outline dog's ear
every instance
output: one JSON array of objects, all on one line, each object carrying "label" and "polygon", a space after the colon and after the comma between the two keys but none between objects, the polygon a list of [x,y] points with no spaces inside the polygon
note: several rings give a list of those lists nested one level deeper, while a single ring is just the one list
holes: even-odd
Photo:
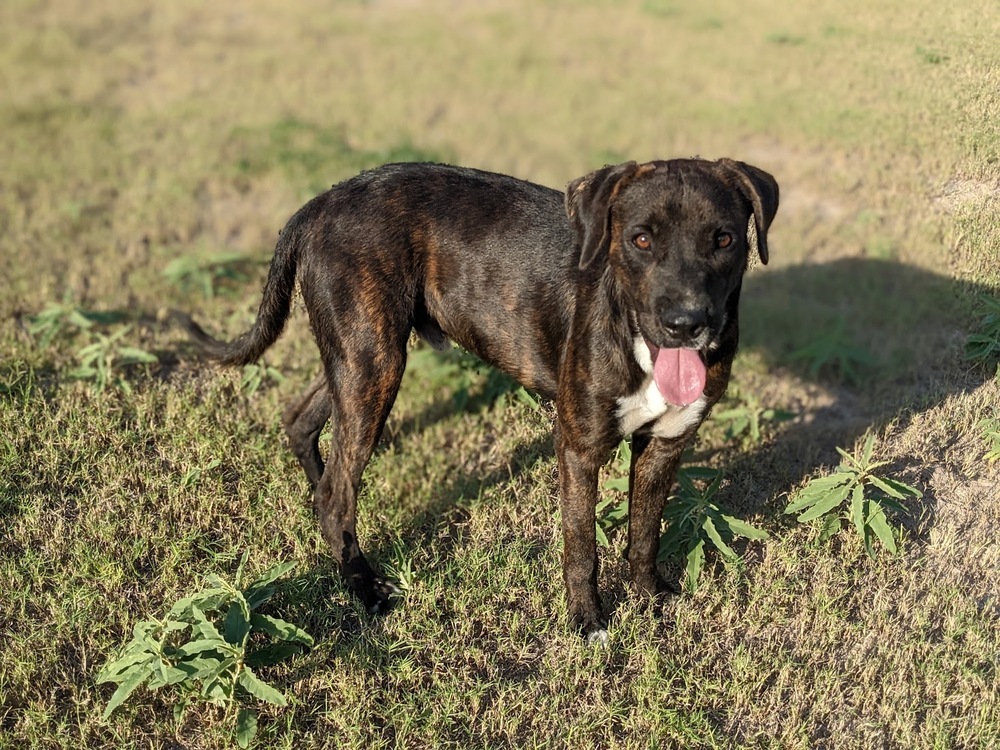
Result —
[{"label": "dog's ear", "polygon": [[[736,175],[740,189],[753,205],[757,251],[761,262],[766,265],[768,261],[767,231],[778,209],[779,195],[778,184],[770,174],[749,164],[729,159],[721,159],[719,163]],[[750,236],[750,245],[754,239]]]},{"label": "dog's ear", "polygon": [[608,250],[610,243],[610,208],[612,200],[628,178],[635,175],[640,168],[634,161],[614,166],[608,166],[572,181],[567,188],[565,198],[565,209],[576,235],[581,251],[578,265],[582,269],[588,268],[597,258]]}]

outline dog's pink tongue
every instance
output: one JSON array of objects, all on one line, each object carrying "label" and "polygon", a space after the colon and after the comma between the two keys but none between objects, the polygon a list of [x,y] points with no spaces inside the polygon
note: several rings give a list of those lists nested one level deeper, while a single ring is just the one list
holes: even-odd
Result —
[{"label": "dog's pink tongue", "polygon": [[658,349],[650,346],[654,362],[653,377],[658,389],[668,403],[678,406],[686,406],[697,400],[704,391],[707,375],[706,368],[697,351],[689,349],[668,348]]}]

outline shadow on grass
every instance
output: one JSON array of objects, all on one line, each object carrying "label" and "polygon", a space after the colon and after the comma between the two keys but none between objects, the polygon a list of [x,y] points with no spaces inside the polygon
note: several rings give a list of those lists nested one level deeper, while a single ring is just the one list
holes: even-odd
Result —
[{"label": "shadow on grass", "polygon": [[[767,373],[781,372],[820,396],[805,396],[798,419],[780,429],[772,442],[736,455],[725,469],[731,483],[720,499],[745,513],[759,512],[771,517],[781,515],[784,495],[821,467],[839,463],[836,445],[848,450],[868,430],[878,431],[892,423],[904,428],[914,416],[938,405],[953,395],[970,392],[991,378],[993,372],[965,361],[962,350],[977,296],[997,293],[985,286],[963,285],[949,277],[886,260],[851,258],[823,264],[798,266],[755,274],[745,279],[741,312],[741,350],[751,357],[759,357]],[[888,470],[926,487],[930,471],[914,457],[895,462]],[[927,491],[916,511],[933,514],[936,499]],[[786,403],[767,403],[774,408],[787,408]]]},{"label": "shadow on grass", "polygon": [[[987,287],[963,286],[947,276],[887,260],[851,258],[823,264],[803,265],[751,274],[745,279],[741,312],[741,351],[762,365],[758,378],[766,380],[774,371],[814,396],[791,393],[800,418],[782,427],[771,442],[726,456],[725,472],[730,481],[718,499],[740,515],[762,514],[773,522],[783,515],[784,495],[822,467],[838,464],[837,445],[849,450],[867,430],[880,430],[892,422],[904,427],[914,416],[943,402],[947,398],[979,387],[993,375],[985,368],[965,364],[962,355],[966,327],[975,310],[975,296],[997,293]],[[486,489],[530,470],[536,461],[554,455],[550,436],[519,449],[510,461],[512,474],[505,470],[480,477],[456,477],[425,510],[414,516],[411,533],[403,535],[403,545],[417,544],[438,526],[436,519],[447,517],[449,507],[472,501]],[[933,518],[936,501],[927,484],[930,470],[915,457],[896,462],[888,470],[928,489],[914,514]],[[400,434],[416,430],[452,413],[450,404],[436,402],[398,427]],[[488,407],[497,396],[484,391],[462,400],[470,413]],[[764,407],[787,408],[792,403],[764,403]]]}]

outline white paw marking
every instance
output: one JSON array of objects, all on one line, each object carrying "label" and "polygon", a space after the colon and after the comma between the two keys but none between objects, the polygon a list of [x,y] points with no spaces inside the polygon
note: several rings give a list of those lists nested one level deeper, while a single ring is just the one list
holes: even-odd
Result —
[{"label": "white paw marking", "polygon": [[592,646],[607,647],[609,643],[609,637],[606,629],[601,629],[590,632],[586,637],[587,644]]},{"label": "white paw marking", "polygon": [[388,592],[386,598],[368,607],[369,614],[378,614],[388,610],[392,599],[399,599],[403,598],[403,593],[400,588],[391,582],[384,579],[378,579],[377,584]]}]

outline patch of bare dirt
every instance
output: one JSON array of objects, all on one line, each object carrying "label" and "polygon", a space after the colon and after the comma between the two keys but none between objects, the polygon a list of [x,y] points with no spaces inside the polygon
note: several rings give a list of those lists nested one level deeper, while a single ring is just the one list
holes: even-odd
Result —
[{"label": "patch of bare dirt", "polygon": [[928,489],[936,500],[927,544],[922,552],[929,574],[975,597],[980,610],[987,609],[1000,616],[1000,578],[996,575],[1000,567],[1000,545],[996,544],[997,529],[1000,525],[1000,505],[998,501],[1000,479],[995,469],[990,476],[971,481],[952,467],[942,465],[936,468],[931,476]]},{"label": "patch of bare dirt", "polygon": [[950,213],[969,207],[981,206],[994,201],[1000,201],[1000,177],[992,181],[986,180],[974,180],[958,178],[953,178],[943,185],[940,193],[934,197],[934,203]]}]

